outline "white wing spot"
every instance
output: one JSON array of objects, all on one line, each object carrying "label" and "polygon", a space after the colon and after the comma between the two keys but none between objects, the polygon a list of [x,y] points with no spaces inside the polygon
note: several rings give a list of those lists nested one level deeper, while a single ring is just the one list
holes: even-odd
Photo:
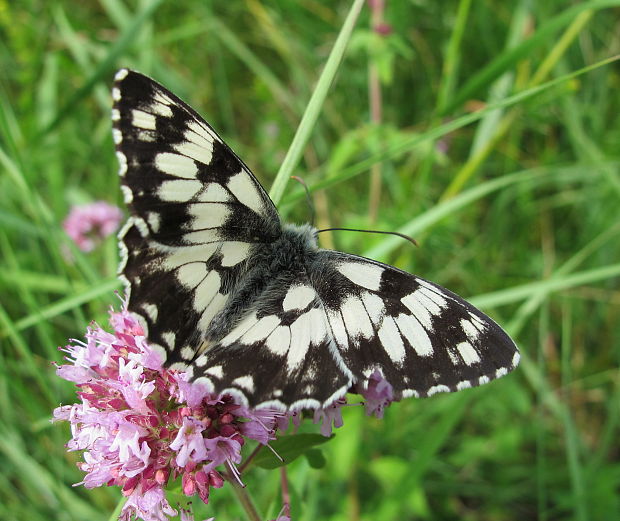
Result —
[{"label": "white wing spot", "polygon": [[303,310],[316,298],[316,293],[313,288],[305,285],[293,285],[287,292],[282,304],[284,311],[299,310]]},{"label": "white wing spot", "polygon": [[147,130],[142,130],[138,132],[138,139],[145,142],[155,142],[157,138],[157,136],[156,132]]},{"label": "white wing spot", "polygon": [[447,352],[451,361],[453,365],[457,366],[462,364],[462,360],[453,349],[448,349]]},{"label": "white wing spot", "polygon": [[221,365],[217,365],[209,368],[204,373],[217,378],[220,379],[223,377],[223,370]]},{"label": "white wing spot", "polygon": [[194,355],[195,354],[193,349],[189,346],[184,346],[181,350],[180,352],[181,356],[184,360],[191,361]]},{"label": "white wing spot", "polygon": [[113,108],[111,112],[111,117],[112,121],[118,121],[121,119],[121,115],[119,110],[115,108]]},{"label": "white wing spot", "polygon": [[460,320],[460,324],[470,342],[476,343],[480,335],[480,331],[472,321],[464,318]]},{"label": "white wing spot", "polygon": [[259,320],[241,337],[240,341],[247,345],[262,341],[268,337],[280,324],[280,319],[275,315],[267,315]]},{"label": "white wing spot", "polygon": [[173,117],[173,112],[169,105],[169,104],[162,102],[155,97],[155,102],[150,105],[149,109],[155,114],[169,118]]},{"label": "white wing spot", "polygon": [[162,152],[155,156],[155,165],[161,172],[181,178],[190,179],[194,179],[198,171],[198,169],[193,159],[187,157],[176,153],[166,152]]},{"label": "white wing spot", "polygon": [[356,285],[361,286],[372,291],[378,291],[380,287],[381,277],[384,270],[382,267],[370,263],[354,262],[345,262],[338,265],[336,269],[343,275]]},{"label": "white wing spot", "polygon": [[[178,268],[176,275],[179,282],[188,289],[193,289],[207,277],[207,268],[205,263],[199,262],[201,263],[196,263],[186,264]],[[219,290],[219,285],[216,286],[215,291]],[[212,273],[218,273],[214,271]]]},{"label": "white wing spot", "polygon": [[166,105],[173,105],[174,103],[172,100],[161,91],[157,90],[152,99],[158,103]]},{"label": "white wing spot", "polygon": [[290,326],[291,334],[290,348],[287,355],[287,370],[292,371],[300,366],[309,350],[311,345],[317,345],[325,339],[327,333],[324,322],[323,313],[320,309],[314,308],[299,316]]},{"label": "white wing spot", "polygon": [[410,310],[413,315],[421,324],[426,330],[432,330],[432,318],[431,313],[418,298],[416,290],[414,292],[402,298],[401,302]]},{"label": "white wing spot", "polygon": [[196,262],[203,262],[210,258],[217,249],[217,245],[202,245],[198,246],[173,247],[165,258],[163,267],[170,270],[175,269],[185,264]]},{"label": "white wing spot", "polygon": [[243,242],[231,241],[223,243],[220,250],[222,257],[221,265],[225,267],[233,266],[247,259],[251,244]]},{"label": "white wing spot", "polygon": [[222,203],[216,203],[206,206],[200,203],[196,203],[187,206],[186,210],[191,217],[192,217],[191,228],[195,230],[199,230],[211,228],[218,228],[223,226],[230,214],[230,210],[229,205]]},{"label": "white wing spot", "polygon": [[288,352],[291,339],[291,332],[289,326],[279,326],[273,331],[267,339],[265,344],[268,350],[275,355],[284,356]]},{"label": "white wing spot", "polygon": [[183,235],[183,239],[184,243],[189,244],[200,244],[205,245],[212,244],[219,245],[222,241],[218,228],[214,227],[212,228],[207,228],[207,229],[190,232]]},{"label": "white wing spot", "polygon": [[228,296],[223,294],[217,293],[210,302],[206,308],[203,312],[199,321],[198,327],[203,331],[206,331],[213,318],[217,313],[223,309],[228,299]]},{"label": "white wing spot", "polygon": [[[142,237],[148,237],[150,234],[148,227],[146,223],[143,219],[138,217],[134,217],[134,223],[140,233]],[[137,255],[137,250],[136,253]]]},{"label": "white wing spot", "polygon": [[429,356],[433,354],[433,347],[430,338],[425,329],[421,326],[416,317],[402,313],[396,318],[396,322],[400,330],[416,353],[420,356],[425,357]]},{"label": "white wing spot", "polygon": [[361,300],[355,296],[350,296],[341,304],[341,311],[349,336],[352,337],[361,336],[369,340],[375,334],[370,320]]},{"label": "white wing spot", "polygon": [[[187,125],[187,128],[197,136],[198,138],[203,140],[208,143],[213,143],[216,138],[216,136],[212,134],[208,128],[204,126],[199,122],[195,120],[191,120]],[[198,142],[198,139],[192,135],[186,132],[185,137],[189,140],[193,141]]]},{"label": "white wing spot", "polygon": [[191,199],[201,190],[203,186],[202,182],[195,180],[168,180],[162,182],[157,191],[157,195],[163,202],[185,202]]},{"label": "white wing spot", "polygon": [[254,326],[258,321],[257,317],[256,312],[252,312],[244,318],[220,341],[221,345],[226,346],[230,345],[236,341]]},{"label": "white wing spot", "polygon": [[227,183],[227,187],[238,200],[253,211],[260,214],[264,213],[264,206],[262,197],[258,189],[252,181],[250,176],[243,169],[241,172],[231,177],[230,178]]},{"label": "white wing spot", "polygon": [[113,87],[112,92],[112,97],[114,101],[120,101],[121,97],[121,95],[120,91],[117,87]]},{"label": "white wing spot", "polygon": [[254,385],[254,379],[250,374],[245,376],[239,377],[233,380],[232,384],[242,388],[251,393],[253,393],[255,388]]},{"label": "white wing spot", "polygon": [[123,196],[124,201],[126,204],[130,204],[133,200],[133,193],[129,187],[125,185],[121,185],[121,189]]},{"label": "white wing spot", "polygon": [[378,335],[383,347],[392,361],[396,364],[402,364],[405,357],[405,348],[399,331],[393,318],[389,316],[385,316],[378,332]]},{"label": "white wing spot", "polygon": [[479,385],[483,385],[489,382],[490,380],[488,376],[484,375],[484,376],[479,377]]},{"label": "white wing spot", "polygon": [[[205,264],[202,264],[203,269],[199,270],[196,275],[188,273],[187,278],[185,281],[188,285],[196,280],[201,280],[194,292],[194,300],[193,305],[195,310],[199,312],[208,309],[219,290],[221,282],[219,273],[217,271],[213,270],[206,274],[207,269]],[[179,269],[186,268],[188,272],[194,265],[190,264]]]},{"label": "white wing spot", "polygon": [[212,182],[208,184],[206,189],[198,196],[197,201],[203,203],[226,202],[230,201],[231,197],[229,193],[218,183]]},{"label": "white wing spot", "polygon": [[185,362],[175,362],[174,364],[170,365],[169,369],[178,371],[182,371],[185,372],[190,379],[193,377],[194,370],[193,366],[189,365]]},{"label": "white wing spot", "polygon": [[200,143],[196,143],[191,141],[187,141],[174,145],[173,147],[176,151],[201,163],[207,165],[209,165],[212,159],[212,146],[210,143],[206,143],[207,147]]},{"label": "white wing spot", "polygon": [[495,374],[496,378],[499,378],[507,374],[508,372],[506,368],[504,367],[497,369]]},{"label": "white wing spot", "polygon": [[513,356],[512,362],[512,366],[513,368],[517,366],[519,364],[520,360],[520,354],[519,352],[515,352],[515,353]]},{"label": "white wing spot", "polygon": [[466,380],[467,381],[462,381],[457,384],[456,386],[457,390],[461,390],[473,387],[470,381]]},{"label": "white wing spot", "polygon": [[116,145],[119,145],[122,141],[122,134],[120,130],[115,128],[112,129],[113,140]]},{"label": "white wing spot", "polygon": [[365,292],[361,294],[362,300],[372,322],[375,326],[379,324],[381,320],[385,313],[385,306],[383,301],[378,295],[369,292]]},{"label": "white wing spot", "polygon": [[487,324],[481,319],[478,316],[471,312],[468,312],[470,319],[480,332],[484,332],[487,328]]},{"label": "white wing spot", "polygon": [[174,348],[175,344],[176,334],[172,331],[162,332],[162,338],[170,348]]},{"label": "white wing spot", "polygon": [[157,233],[159,230],[161,222],[160,214],[156,212],[148,212],[147,217],[147,221],[149,226],[152,231],[152,232]]},{"label": "white wing spot", "polygon": [[128,69],[124,68],[118,70],[114,77],[114,80],[118,82],[123,80],[128,74],[129,73]]},{"label": "white wing spot", "polygon": [[206,354],[203,354],[196,358],[196,359],[194,362],[195,365],[199,367],[204,367],[206,364],[208,360],[208,358]]},{"label": "white wing spot", "polygon": [[146,303],[141,306],[141,307],[152,322],[156,322],[156,321],[158,317],[158,309],[156,305],[151,303]]},{"label": "white wing spot", "polygon": [[117,159],[119,163],[119,170],[118,174],[119,176],[123,176],[126,174],[127,170],[127,159],[125,155],[121,152],[117,150],[116,153]]},{"label": "white wing spot", "polygon": [[134,127],[140,128],[148,130],[156,130],[156,119],[155,115],[148,113],[138,109],[132,109],[132,123]]},{"label": "white wing spot", "polygon": [[466,365],[470,366],[478,363],[481,361],[480,357],[478,353],[472,345],[468,342],[461,342],[455,346]]},{"label": "white wing spot", "polygon": [[417,291],[420,292],[432,302],[439,308],[445,308],[447,305],[447,300],[441,295],[437,292],[438,290],[426,283],[420,287]]},{"label": "white wing spot", "polygon": [[447,386],[443,385],[437,385],[428,389],[427,394],[429,397],[440,392],[450,392],[450,390]]},{"label": "white wing spot", "polygon": [[344,322],[341,314],[339,310],[334,310],[328,309],[327,314],[333,337],[339,348],[345,350],[349,347],[348,337]]}]

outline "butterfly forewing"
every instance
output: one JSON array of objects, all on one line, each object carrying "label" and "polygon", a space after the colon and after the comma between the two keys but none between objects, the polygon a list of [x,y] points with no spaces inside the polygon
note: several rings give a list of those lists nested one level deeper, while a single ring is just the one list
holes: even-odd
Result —
[{"label": "butterfly forewing", "polygon": [[232,281],[240,279],[253,244],[270,241],[279,234],[280,224],[276,210],[260,184],[243,163],[196,112],[163,87],[146,76],[123,69],[117,74],[113,92],[113,135],[120,164],[121,186],[132,216],[120,235],[122,255],[121,271],[130,291],[128,308],[142,317],[152,342],[165,348],[173,362],[198,349],[204,332],[215,315],[225,307]]},{"label": "butterfly forewing", "polygon": [[443,391],[454,391],[482,384],[505,374],[519,363],[518,350],[509,337],[495,322],[458,296],[444,288],[390,266],[359,257],[338,252],[324,252],[324,263],[334,266],[334,272],[330,278],[330,284],[324,284],[324,277],[316,277],[317,291],[324,304],[332,331],[345,363],[351,370],[356,380],[365,381],[377,368],[390,383],[398,396],[427,396]]},{"label": "butterfly forewing", "polygon": [[452,292],[393,267],[353,255],[318,249],[313,227],[281,224],[275,207],[253,174],[195,111],[159,84],[136,72],[121,69],[116,77],[112,117],[123,192],[132,215],[119,235],[122,256],[120,274],[127,286],[129,310],[140,316],[151,344],[164,348],[169,366],[187,369],[193,379],[205,382],[213,392],[231,394],[247,406],[289,409],[326,407],[350,390],[363,390],[376,370],[391,384],[396,399],[408,396],[421,397],[480,385],[507,373],[517,365],[520,356],[514,343],[495,322]]}]

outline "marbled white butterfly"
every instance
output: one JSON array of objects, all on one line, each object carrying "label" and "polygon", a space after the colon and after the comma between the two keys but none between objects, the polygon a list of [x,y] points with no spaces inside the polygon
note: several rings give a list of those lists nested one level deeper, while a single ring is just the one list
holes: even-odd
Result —
[{"label": "marbled white butterfly", "polygon": [[355,386],[364,388],[376,369],[393,386],[395,399],[411,396],[422,397],[474,387],[506,374],[518,364],[519,354],[515,344],[495,322],[452,292],[393,267],[358,256],[318,248],[315,228],[282,223],[272,201],[249,169],[194,110],[161,85],[139,73],[124,69],[117,73],[113,90],[113,132],[124,198],[132,214],[119,236],[122,259],[119,270],[128,292],[128,308],[140,318],[150,342],[167,356],[166,366],[188,370],[195,381],[204,381],[213,392],[231,394],[247,406],[286,409],[326,407]]}]

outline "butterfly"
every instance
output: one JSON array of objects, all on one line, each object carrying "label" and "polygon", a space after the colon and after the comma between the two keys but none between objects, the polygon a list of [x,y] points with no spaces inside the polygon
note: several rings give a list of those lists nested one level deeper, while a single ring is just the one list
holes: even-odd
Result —
[{"label": "butterfly", "polygon": [[272,201],[254,175],[197,112],[157,82],[137,72],[122,68],[116,75],[112,93],[113,137],[120,166],[121,190],[132,215],[119,234],[121,257],[119,276],[127,287],[128,309],[139,318],[150,344],[166,356],[166,367],[187,371],[193,381],[204,383],[212,393],[229,394],[248,407],[288,410],[325,408],[352,389],[364,388],[376,370],[392,386],[395,400],[410,396],[422,397],[474,387],[506,374],[517,366],[520,353],[512,340],[494,321],[451,291],[391,266],[362,257],[317,247],[317,230],[309,225],[283,224]]}]

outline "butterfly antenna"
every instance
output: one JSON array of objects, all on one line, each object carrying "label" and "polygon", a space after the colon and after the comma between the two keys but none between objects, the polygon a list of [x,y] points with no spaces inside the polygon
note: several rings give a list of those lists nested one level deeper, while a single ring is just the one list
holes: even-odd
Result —
[{"label": "butterfly antenna", "polygon": [[330,231],[349,231],[371,233],[393,235],[400,237],[410,242],[415,246],[419,246],[415,239],[411,237],[401,233],[392,231],[368,230],[359,229],[343,228],[337,227],[335,228],[329,228],[318,230],[317,229],[317,233],[320,233]]},{"label": "butterfly antenna", "polygon": [[314,225],[315,215],[315,211],[313,202],[310,196],[309,190],[305,181],[301,178],[297,176],[291,176],[291,179],[293,179],[301,184],[305,190],[306,200],[311,212],[311,217],[310,222],[313,227]]}]

